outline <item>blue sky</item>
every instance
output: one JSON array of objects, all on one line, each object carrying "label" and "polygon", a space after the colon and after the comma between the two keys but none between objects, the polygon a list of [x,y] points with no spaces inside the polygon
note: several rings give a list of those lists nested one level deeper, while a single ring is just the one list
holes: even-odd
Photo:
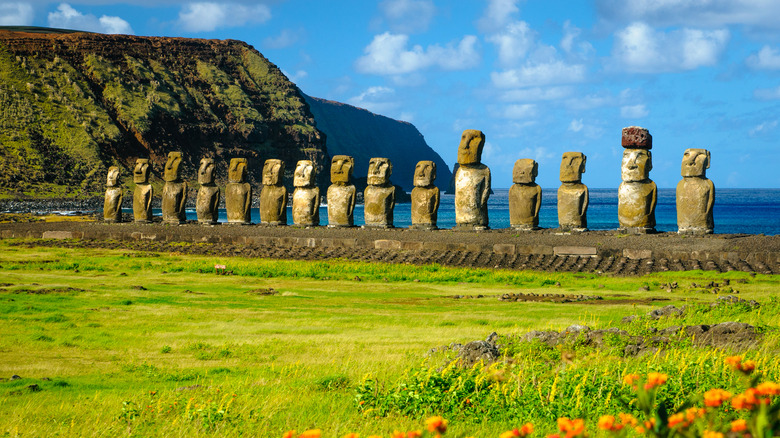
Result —
[{"label": "blue sky", "polygon": [[568,151],[583,151],[588,158],[583,182],[594,189],[620,185],[621,129],[632,124],[648,128],[654,138],[652,179],[661,187],[674,187],[680,179],[680,164],[685,147],[709,148],[713,159],[707,176],[719,187],[780,187],[780,19],[780,0],[277,0],[246,2],[195,2],[176,0],[149,0],[60,2],[0,0],[0,25],[33,25],[141,35],[244,40],[265,55],[307,94],[356,105],[386,116],[413,123],[448,164],[454,164],[461,131],[480,128],[488,139],[482,160],[492,169],[494,187],[510,187],[512,164],[521,157],[539,161],[539,185],[557,188],[561,153]]}]

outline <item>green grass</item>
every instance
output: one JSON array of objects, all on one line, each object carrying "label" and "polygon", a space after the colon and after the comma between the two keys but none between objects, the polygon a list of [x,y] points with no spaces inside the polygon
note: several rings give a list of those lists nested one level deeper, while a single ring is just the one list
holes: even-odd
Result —
[{"label": "green grass", "polygon": [[[359,410],[358,393],[369,377],[381,395],[416,373],[435,373],[444,357],[428,357],[429,349],[484,338],[493,330],[504,336],[521,335],[532,329],[562,329],[574,323],[609,328],[629,314],[645,314],[656,306],[711,302],[716,296],[692,292],[687,285],[705,280],[744,279],[746,284],[731,283],[744,297],[766,303],[777,288],[778,279],[773,276],[695,272],[657,274],[637,279],[599,275],[482,270],[337,261],[315,262],[189,256],[100,249],[66,249],[29,246],[24,241],[0,240],[0,283],[10,284],[0,288],[0,377],[23,376],[21,380],[0,380],[0,434],[107,436],[279,436],[287,429],[322,428],[325,437],[340,437],[349,432],[387,434],[395,429],[420,428],[426,413],[419,409],[406,414],[389,408],[384,416]],[[709,364],[727,353],[687,348],[670,365],[662,355],[631,360],[593,351],[579,351],[570,367],[578,372],[559,377],[556,391],[574,400],[571,414],[593,415],[586,398],[599,396],[578,384],[608,371],[617,375],[625,370],[678,369],[682,363]],[[764,366],[776,347],[775,317],[767,312],[737,310],[690,315],[684,324],[738,320],[767,328],[769,345],[750,354]],[[528,418],[497,418],[455,409],[449,435],[497,436],[499,431],[524,423]],[[506,303],[494,298],[506,292],[569,293],[604,296],[604,304]],[[529,369],[548,369],[535,374],[540,390],[549,392],[561,363],[561,351],[518,349]],[[626,294],[633,298],[666,297],[672,301],[625,303]],[[676,280],[681,286],[670,294],[654,286]],[[214,275],[214,264],[225,264],[235,275]],[[272,288],[279,293],[262,296],[249,291]],[[451,299],[455,295],[486,295],[481,299]],[[652,323],[659,327],[681,323],[672,320]],[[649,291],[638,291],[643,284],[652,286]]]}]

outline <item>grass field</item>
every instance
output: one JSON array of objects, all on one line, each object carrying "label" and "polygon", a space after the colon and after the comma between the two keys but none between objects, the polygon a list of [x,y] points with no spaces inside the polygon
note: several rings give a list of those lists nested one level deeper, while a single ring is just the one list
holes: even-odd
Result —
[{"label": "grass field", "polygon": [[[533,330],[559,330],[576,323],[598,328],[622,327],[620,318],[670,304],[693,306],[684,318],[634,323],[634,331],[678,325],[737,321],[751,323],[766,333],[760,348],[746,353],[770,379],[778,379],[777,293],[778,277],[740,273],[717,274],[698,271],[626,278],[586,274],[518,272],[342,262],[310,262],[186,256],[128,251],[43,248],[18,240],[0,240],[0,402],[0,436],[281,436],[285,430],[323,429],[323,437],[341,437],[350,432],[388,436],[394,430],[420,429],[427,416],[441,414],[450,419],[449,436],[493,436],[531,420],[540,434],[554,431],[556,416],[582,417],[593,424],[626,390],[620,384],[625,373],[659,370],[671,374],[667,398],[676,405],[693,392],[717,383],[731,388],[741,384],[721,363],[730,352],[682,345],[668,353],[624,358],[617,348],[606,350],[517,344],[510,353],[514,359],[492,367],[466,370],[442,367],[453,352],[428,353],[433,348],[485,338],[493,330],[507,340]],[[699,293],[688,284],[729,279],[741,298],[760,301],[760,309],[738,306],[710,311],[696,303],[711,303],[718,295]],[[600,304],[505,302],[494,299],[502,293],[600,294],[604,299]],[[224,265],[234,275],[215,275],[214,265]],[[681,286],[670,293],[658,286],[675,281]],[[486,295],[480,299],[452,299],[453,295]],[[449,392],[459,384],[464,395]],[[671,301],[651,301],[647,298],[667,298]]]}]

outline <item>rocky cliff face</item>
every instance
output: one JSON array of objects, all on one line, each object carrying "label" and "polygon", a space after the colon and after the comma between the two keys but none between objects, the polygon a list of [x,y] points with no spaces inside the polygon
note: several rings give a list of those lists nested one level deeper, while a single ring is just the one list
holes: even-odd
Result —
[{"label": "rocky cliff face", "polygon": [[275,66],[249,45],[240,41],[120,36],[85,33],[35,33],[0,30],[0,193],[5,195],[50,196],[89,195],[103,190],[107,166],[120,165],[125,185],[130,185],[132,164],[137,157],[150,158],[159,181],[168,151],[182,151],[184,176],[193,182],[201,156],[216,158],[219,178],[226,179],[229,158],[244,157],[249,160],[252,180],[259,182],[263,161],[269,157],[286,160],[289,181],[298,159],[311,159],[322,166],[328,162],[324,136],[315,126],[314,119],[299,91]]},{"label": "rocky cliff face", "polygon": [[416,163],[421,160],[431,160],[437,163],[437,186],[443,191],[447,189],[452,176],[450,169],[440,156],[428,146],[422,135],[412,124],[391,119],[357,107],[304,95],[317,123],[317,127],[326,134],[328,151],[331,156],[340,154],[353,156],[355,160],[354,174],[356,179],[366,177],[371,157],[380,157],[389,158],[393,164],[392,182],[410,192],[413,187],[413,177]]}]

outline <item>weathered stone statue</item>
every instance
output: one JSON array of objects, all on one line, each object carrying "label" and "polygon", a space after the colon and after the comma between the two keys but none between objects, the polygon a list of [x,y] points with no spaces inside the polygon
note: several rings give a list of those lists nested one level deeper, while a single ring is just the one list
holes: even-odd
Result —
[{"label": "weathered stone statue", "polygon": [[198,174],[198,181],[200,185],[197,196],[196,205],[196,211],[199,223],[206,225],[213,225],[218,223],[218,207],[220,199],[220,189],[215,184],[213,175],[215,163],[213,158],[201,158]]},{"label": "weathered stone statue", "polygon": [[250,210],[252,194],[252,189],[250,184],[246,182],[247,172],[247,158],[231,158],[228,174],[228,184],[226,185],[225,196],[226,211],[228,224],[237,224],[246,225],[251,224],[251,214]]},{"label": "weathered stone statue", "polygon": [[515,162],[513,170],[513,184],[509,191],[509,202],[510,224],[513,229],[520,230],[534,230],[538,229],[540,206],[541,208],[542,192],[541,187],[535,183],[535,179],[538,174],[538,163],[532,159],[520,159]]},{"label": "weathered stone statue", "polygon": [[119,184],[120,169],[116,166],[111,166],[108,171],[107,178],[107,184],[104,203],[104,222],[122,222],[122,211],[123,189]]},{"label": "weathered stone statue", "polygon": [[319,226],[320,191],[316,184],[316,169],[312,160],[300,160],[297,164],[294,175],[294,183],[295,189],[293,193],[292,208],[293,221],[296,225],[303,226]]},{"label": "weathered stone statue", "polygon": [[712,234],[714,227],[713,210],[715,195],[715,190],[713,182],[706,178],[706,170],[710,165],[710,152],[705,149],[690,148],[685,151],[682,163],[682,180],[678,183],[676,191],[676,198],[678,233],[683,234]]},{"label": "weathered stone statue", "polygon": [[389,178],[392,173],[392,164],[388,158],[372,158],[369,163],[369,167],[367,177],[367,186],[364,192],[364,215],[365,223],[364,227],[369,228],[393,228],[393,211],[395,203],[395,188],[390,182]]},{"label": "weathered stone statue", "polygon": [[419,161],[416,166],[414,176],[414,187],[411,194],[411,216],[412,224],[411,228],[416,229],[420,229],[433,230],[437,229],[437,214],[440,202],[440,189],[433,184],[436,178],[436,164],[432,161]]},{"label": "weathered stone statue", "polygon": [[133,201],[134,221],[137,223],[150,223],[152,220],[152,212],[151,205],[153,190],[149,180],[150,164],[148,159],[137,159],[133,172],[134,182],[136,185],[133,196]]},{"label": "weathered stone statue", "polygon": [[165,166],[164,175],[165,184],[163,188],[162,203],[162,210],[163,222],[167,223],[180,224],[186,222],[185,206],[187,194],[187,183],[181,180],[180,173],[180,167],[182,159],[182,152],[170,152]]},{"label": "weathered stone statue", "polygon": [[344,155],[337,155],[332,158],[331,171],[331,184],[328,189],[327,193],[328,213],[328,227],[350,227],[354,225],[353,213],[356,200],[356,188],[351,182],[352,175],[354,167],[354,161],[353,157]]},{"label": "weathered stone statue", "polygon": [[587,211],[589,200],[589,192],[587,186],[581,183],[582,175],[585,171],[586,157],[582,152],[564,152],[560,168],[560,179],[562,183],[557,192],[558,202],[558,216],[559,226],[562,231],[570,231],[579,232],[587,230]]},{"label": "weathered stone statue", "polygon": [[655,233],[655,210],[657,199],[657,191],[656,184],[649,177],[649,173],[652,168],[652,156],[650,150],[652,146],[652,137],[648,130],[640,127],[633,126],[622,129],[622,146],[625,147],[622,161],[621,172],[622,181],[618,193],[618,214],[620,231],[633,234]]},{"label": "weathered stone statue", "polygon": [[261,223],[265,225],[276,226],[287,224],[287,190],[283,183],[284,170],[285,166],[284,161],[277,159],[267,159],[264,164],[262,176],[263,187],[260,196],[260,208],[259,208]]},{"label": "weathered stone statue", "polygon": [[489,228],[487,203],[491,188],[491,177],[489,168],[481,163],[481,156],[485,141],[485,135],[479,130],[465,130],[462,135],[457,158],[459,166],[455,173],[455,203],[456,229],[467,230],[484,230]]}]

